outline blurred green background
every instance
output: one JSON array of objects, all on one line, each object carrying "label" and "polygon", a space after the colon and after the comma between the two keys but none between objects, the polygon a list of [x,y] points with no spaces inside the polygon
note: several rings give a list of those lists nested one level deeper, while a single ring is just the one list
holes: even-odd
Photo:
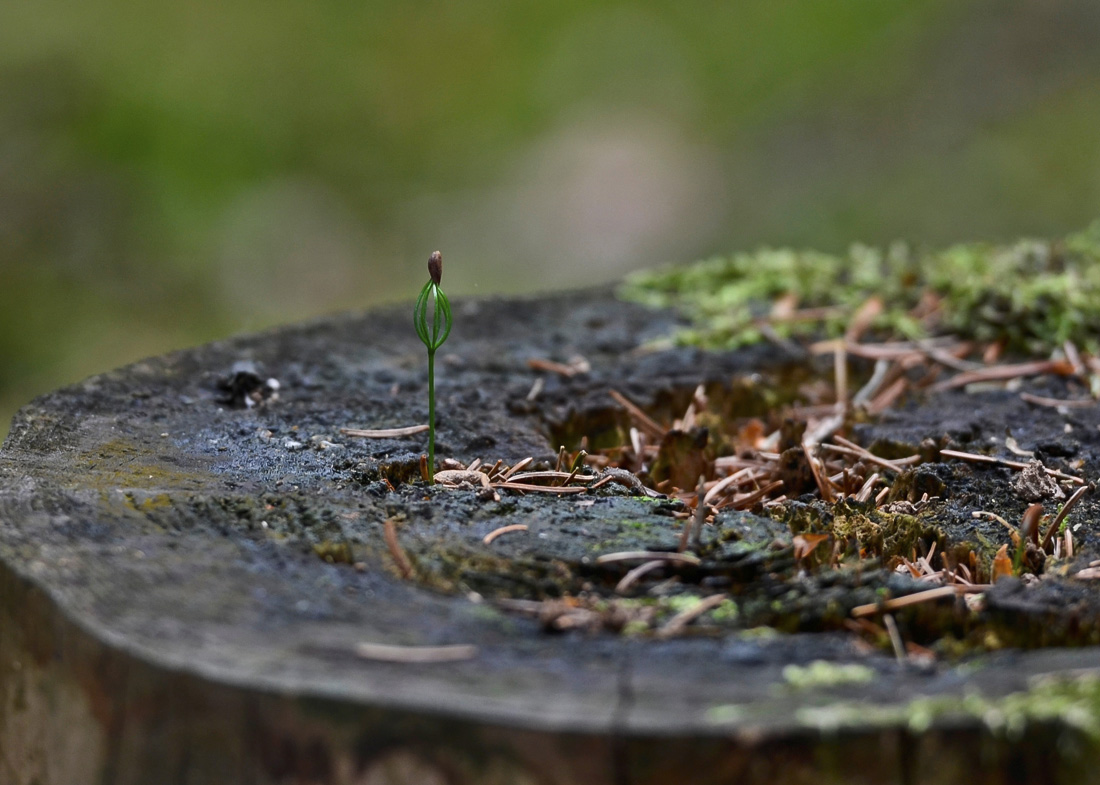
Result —
[{"label": "blurred green background", "polygon": [[900,237],[924,244],[1064,233],[1100,215],[1100,5],[1093,0],[1026,2],[971,0],[789,0],[601,2],[206,0],[154,3],[119,0],[0,2],[0,434],[15,408],[37,393],[148,354],[321,313],[416,295],[430,250],[443,249],[451,296],[580,287],[615,279],[629,269],[768,243],[842,249],[852,241],[884,242]]}]

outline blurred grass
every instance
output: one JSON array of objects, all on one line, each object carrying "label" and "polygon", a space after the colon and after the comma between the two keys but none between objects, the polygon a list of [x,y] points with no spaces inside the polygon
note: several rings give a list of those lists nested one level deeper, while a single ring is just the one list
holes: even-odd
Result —
[{"label": "blurred grass", "polygon": [[529,291],[609,281],[631,268],[767,243],[842,249],[855,239],[881,244],[899,236],[931,246],[969,239],[1005,240],[1022,234],[1058,235],[1087,224],[1100,210],[1100,8],[1089,2],[811,0],[686,3],[327,2],[235,0],[148,4],[115,0],[0,3],[0,426],[31,395],[141,356],[318,313],[411,296],[422,281],[428,251],[443,248],[453,294]]}]

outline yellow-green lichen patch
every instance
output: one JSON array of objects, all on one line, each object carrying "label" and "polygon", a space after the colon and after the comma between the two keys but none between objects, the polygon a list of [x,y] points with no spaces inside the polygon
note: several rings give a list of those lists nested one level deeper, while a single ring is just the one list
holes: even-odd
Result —
[{"label": "yellow-green lichen patch", "polygon": [[[1081,733],[1096,743],[1100,743],[1100,675],[1088,674],[1079,676],[1049,676],[1032,679],[1027,689],[998,697],[990,697],[973,688],[956,695],[922,696],[901,704],[884,704],[868,701],[830,701],[824,705],[803,705],[794,710],[795,721],[803,727],[823,732],[895,727],[921,734],[943,721],[955,725],[974,722],[993,735],[1022,740],[1030,725],[1056,723]],[[707,721],[715,725],[732,725],[750,722],[756,713],[752,704],[719,704],[707,711]],[[819,688],[845,683],[837,680],[822,684],[810,679],[807,684],[797,683],[798,687]],[[829,677],[849,667],[867,669],[858,665],[832,666],[821,671]],[[867,683],[871,678],[860,678],[854,683]],[[798,666],[789,666],[783,671],[786,678],[787,671]]]},{"label": "yellow-green lichen patch", "polygon": [[85,451],[74,460],[83,473],[79,479],[85,484],[92,480],[97,488],[107,491],[118,488],[129,489],[158,489],[162,488],[189,489],[201,487],[208,480],[208,476],[201,472],[192,472],[167,468],[165,458],[145,444],[117,438]]},{"label": "yellow-green lichen patch", "polygon": [[791,665],[784,667],[782,674],[785,682],[792,688],[802,690],[828,688],[848,684],[861,684],[870,682],[874,677],[874,671],[869,667],[856,663],[836,663],[823,660],[816,660],[805,666]]}]

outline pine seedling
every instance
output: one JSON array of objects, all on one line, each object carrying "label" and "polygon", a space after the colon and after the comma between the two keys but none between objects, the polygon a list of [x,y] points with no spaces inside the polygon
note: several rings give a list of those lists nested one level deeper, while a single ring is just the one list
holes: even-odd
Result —
[{"label": "pine seedling", "polygon": [[[452,327],[452,319],[449,301],[440,287],[442,268],[442,254],[437,250],[431,254],[428,263],[430,279],[421,290],[414,310],[414,324],[418,335],[426,347],[428,356],[429,440],[428,463],[428,482],[434,482],[435,466],[434,454],[435,446],[435,405],[434,366],[435,352],[447,339]],[[430,325],[428,320],[429,300],[433,301],[433,314]]]}]

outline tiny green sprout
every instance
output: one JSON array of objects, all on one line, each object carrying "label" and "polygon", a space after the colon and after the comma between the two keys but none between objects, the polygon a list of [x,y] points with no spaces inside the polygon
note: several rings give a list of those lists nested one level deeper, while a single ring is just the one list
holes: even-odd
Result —
[{"label": "tiny green sprout", "polygon": [[[435,464],[434,456],[435,444],[435,412],[434,359],[436,350],[446,341],[452,326],[452,317],[449,302],[440,286],[442,271],[442,255],[438,250],[431,254],[428,262],[429,280],[420,292],[414,311],[414,324],[420,339],[427,348],[428,358],[429,438],[428,467],[428,482],[434,482]],[[428,319],[429,300],[433,301],[433,314],[430,325]]]}]

